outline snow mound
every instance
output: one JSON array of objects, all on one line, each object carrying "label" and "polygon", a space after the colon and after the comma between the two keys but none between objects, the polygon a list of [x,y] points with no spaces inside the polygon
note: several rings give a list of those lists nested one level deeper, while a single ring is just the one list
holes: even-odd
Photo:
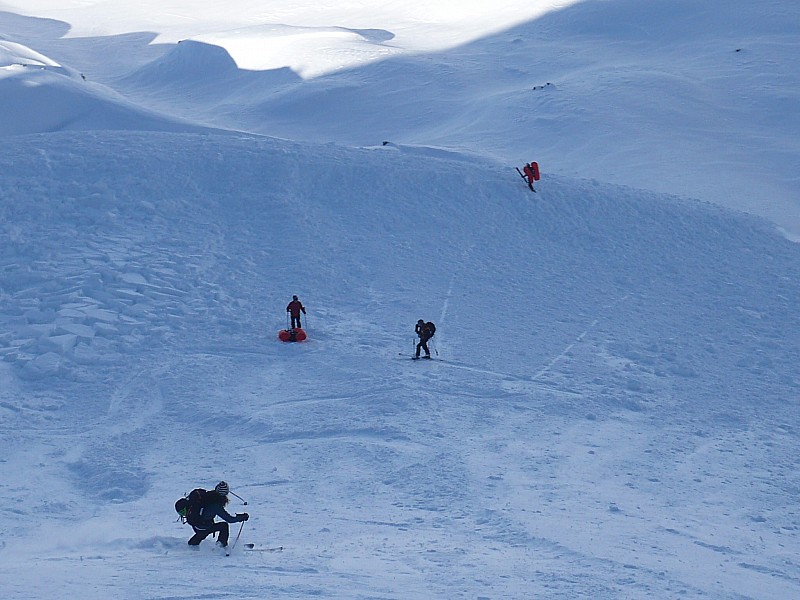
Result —
[{"label": "snow mound", "polygon": [[200,36],[195,39],[225,47],[240,68],[251,70],[270,70],[288,67],[305,79],[311,78],[335,71],[366,64],[398,54],[401,50],[383,44],[394,38],[394,34],[386,30],[376,29],[357,30],[340,27],[301,27],[285,25],[262,25],[229,32],[222,32]]},{"label": "snow mound", "polygon": [[0,122],[0,136],[73,130],[153,130],[178,132],[203,131],[202,127],[186,123],[137,106],[105,86],[87,81],[80,73],[49,58],[21,44],[0,40],[0,113],[4,117]]},{"label": "snow mound", "polygon": [[[289,67],[260,72],[241,70],[226,49],[220,45],[190,40],[184,40],[176,45],[167,53],[120,80],[126,88],[137,95],[145,94],[168,99],[162,106],[165,111],[172,103],[169,98],[177,92],[183,95],[189,93],[193,101],[213,104],[222,100],[229,104],[241,107],[252,100],[254,88],[261,94],[268,93],[277,86],[301,80]],[[194,115],[203,114],[213,118],[213,112],[197,111]]]},{"label": "snow mound", "polygon": [[16,66],[47,67],[59,70],[68,71],[51,59],[23,45],[18,43],[0,39],[0,67]]},{"label": "snow mound", "polygon": [[140,70],[140,79],[147,79],[141,75],[147,74],[153,82],[168,83],[176,79],[193,81],[198,78],[213,79],[227,75],[237,70],[237,65],[228,52],[221,46],[203,43],[191,40],[186,40],[179,43],[169,52]]}]

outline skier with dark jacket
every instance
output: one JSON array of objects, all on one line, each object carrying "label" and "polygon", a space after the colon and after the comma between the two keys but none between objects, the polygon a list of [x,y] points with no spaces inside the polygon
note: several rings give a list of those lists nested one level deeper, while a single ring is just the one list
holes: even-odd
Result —
[{"label": "skier with dark jacket", "polygon": [[[196,533],[189,539],[188,544],[192,546],[197,546],[209,535],[218,533],[217,544],[223,547],[227,547],[229,535],[229,523],[243,522],[249,519],[248,512],[234,515],[229,514],[225,508],[228,502],[229,485],[222,480],[216,485],[214,490],[205,493],[202,504],[197,514],[193,514],[188,517],[187,521]],[[215,522],[216,517],[223,519],[223,521]]]},{"label": "skier with dark jacket", "polygon": [[291,328],[302,328],[300,314],[306,314],[306,309],[299,300],[297,295],[294,295],[292,301],[287,306],[286,310],[291,316]]},{"label": "skier with dark jacket", "polygon": [[433,336],[435,332],[435,325],[431,322],[426,322],[420,318],[415,327],[415,332],[418,336],[420,340],[416,346],[416,353],[414,358],[417,359],[420,357],[420,351],[425,350],[425,359],[431,359],[430,351],[427,345],[427,343]]}]

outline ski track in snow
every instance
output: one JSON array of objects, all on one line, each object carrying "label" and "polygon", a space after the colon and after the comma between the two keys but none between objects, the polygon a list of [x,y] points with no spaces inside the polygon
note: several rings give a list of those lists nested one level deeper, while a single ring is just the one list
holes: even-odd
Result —
[{"label": "ski track in snow", "polygon": [[[597,326],[601,318],[597,318],[589,325],[587,329],[580,333],[574,342],[570,343],[567,347],[545,366],[531,377],[531,381],[536,381],[551,371],[554,365],[568,355],[575,345],[583,341],[584,338]],[[604,307],[601,312],[608,310],[614,306],[618,302],[624,302],[629,296],[625,295],[617,301]]]}]

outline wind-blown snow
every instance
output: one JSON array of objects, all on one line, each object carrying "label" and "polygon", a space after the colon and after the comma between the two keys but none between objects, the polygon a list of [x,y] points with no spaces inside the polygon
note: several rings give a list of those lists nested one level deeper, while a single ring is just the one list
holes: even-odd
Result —
[{"label": "wind-blown snow", "polygon": [[58,68],[61,66],[54,61],[18,43],[6,41],[0,41],[0,62],[4,66],[21,66],[48,67]]},{"label": "wind-blown snow", "polygon": [[[798,527],[800,358],[800,250],[774,224],[790,229],[792,195],[765,192],[796,181],[792,75],[777,59],[761,103],[724,110],[734,77],[726,71],[703,83],[712,63],[681,76],[640,66],[708,60],[716,27],[738,9],[777,58],[792,56],[791,27],[765,33],[754,9],[737,1],[730,13],[672,3],[696,17],[680,41],[648,34],[668,52],[657,58],[641,40],[641,28],[656,21],[675,34],[661,3],[585,2],[447,52],[418,56],[403,47],[347,73],[311,76],[286,68],[247,72],[227,46],[198,38],[160,47],[134,28],[147,3],[37,2],[26,3],[26,12],[84,23],[67,38],[59,22],[31,20],[7,2],[0,22],[17,24],[0,42],[0,379],[0,499],[3,503],[0,578],[4,598],[266,598],[791,598],[800,596]],[[694,187],[713,164],[724,174],[756,139],[764,152],[749,163],[775,169],[738,198],[712,204],[705,193],[665,195],[654,185],[622,186],[611,181],[644,180],[661,157],[645,152],[658,144],[705,160],[684,183]],[[225,479],[248,504],[232,498],[231,511],[251,513],[240,539],[282,552],[235,551],[226,559],[206,540],[195,553],[171,506],[184,492]],[[338,48],[390,44],[392,2],[368,24],[366,5],[321,6],[339,22],[284,22],[284,34],[329,32]],[[567,23],[581,33],[558,47],[588,50],[588,38],[608,36],[589,71],[569,52],[535,91],[518,58],[546,40],[523,35]],[[203,1],[190,13],[176,0],[160,4],[165,23],[193,22],[210,36],[233,30]],[[308,342],[284,345],[276,340],[293,293],[307,305]],[[569,170],[603,144],[625,177],[574,177]],[[240,42],[264,44],[276,22],[245,2],[235,4],[251,21]],[[532,195],[503,154],[541,158],[544,177]],[[412,362],[414,322],[435,320],[434,360]],[[501,140],[518,108],[536,101],[535,116],[515,115],[529,130]],[[720,132],[739,110],[749,118],[725,131],[752,134],[736,148]],[[765,21],[795,15],[793,3],[763,3]],[[119,14],[117,36],[79,38],[94,25],[105,35],[111,9]],[[753,197],[771,199],[751,215],[729,210]],[[383,107],[384,131],[370,120]],[[584,150],[567,148],[583,132]],[[609,94],[590,99],[598,83]],[[461,2],[474,18],[480,6]]]}]

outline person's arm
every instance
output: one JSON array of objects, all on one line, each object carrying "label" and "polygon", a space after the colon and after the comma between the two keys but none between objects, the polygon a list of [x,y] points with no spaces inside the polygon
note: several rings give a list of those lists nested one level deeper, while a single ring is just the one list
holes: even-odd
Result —
[{"label": "person's arm", "polygon": [[218,516],[227,522],[230,523],[240,522],[242,519],[237,516],[234,516],[228,513],[226,509],[222,506],[219,506],[216,511],[217,516]]}]

